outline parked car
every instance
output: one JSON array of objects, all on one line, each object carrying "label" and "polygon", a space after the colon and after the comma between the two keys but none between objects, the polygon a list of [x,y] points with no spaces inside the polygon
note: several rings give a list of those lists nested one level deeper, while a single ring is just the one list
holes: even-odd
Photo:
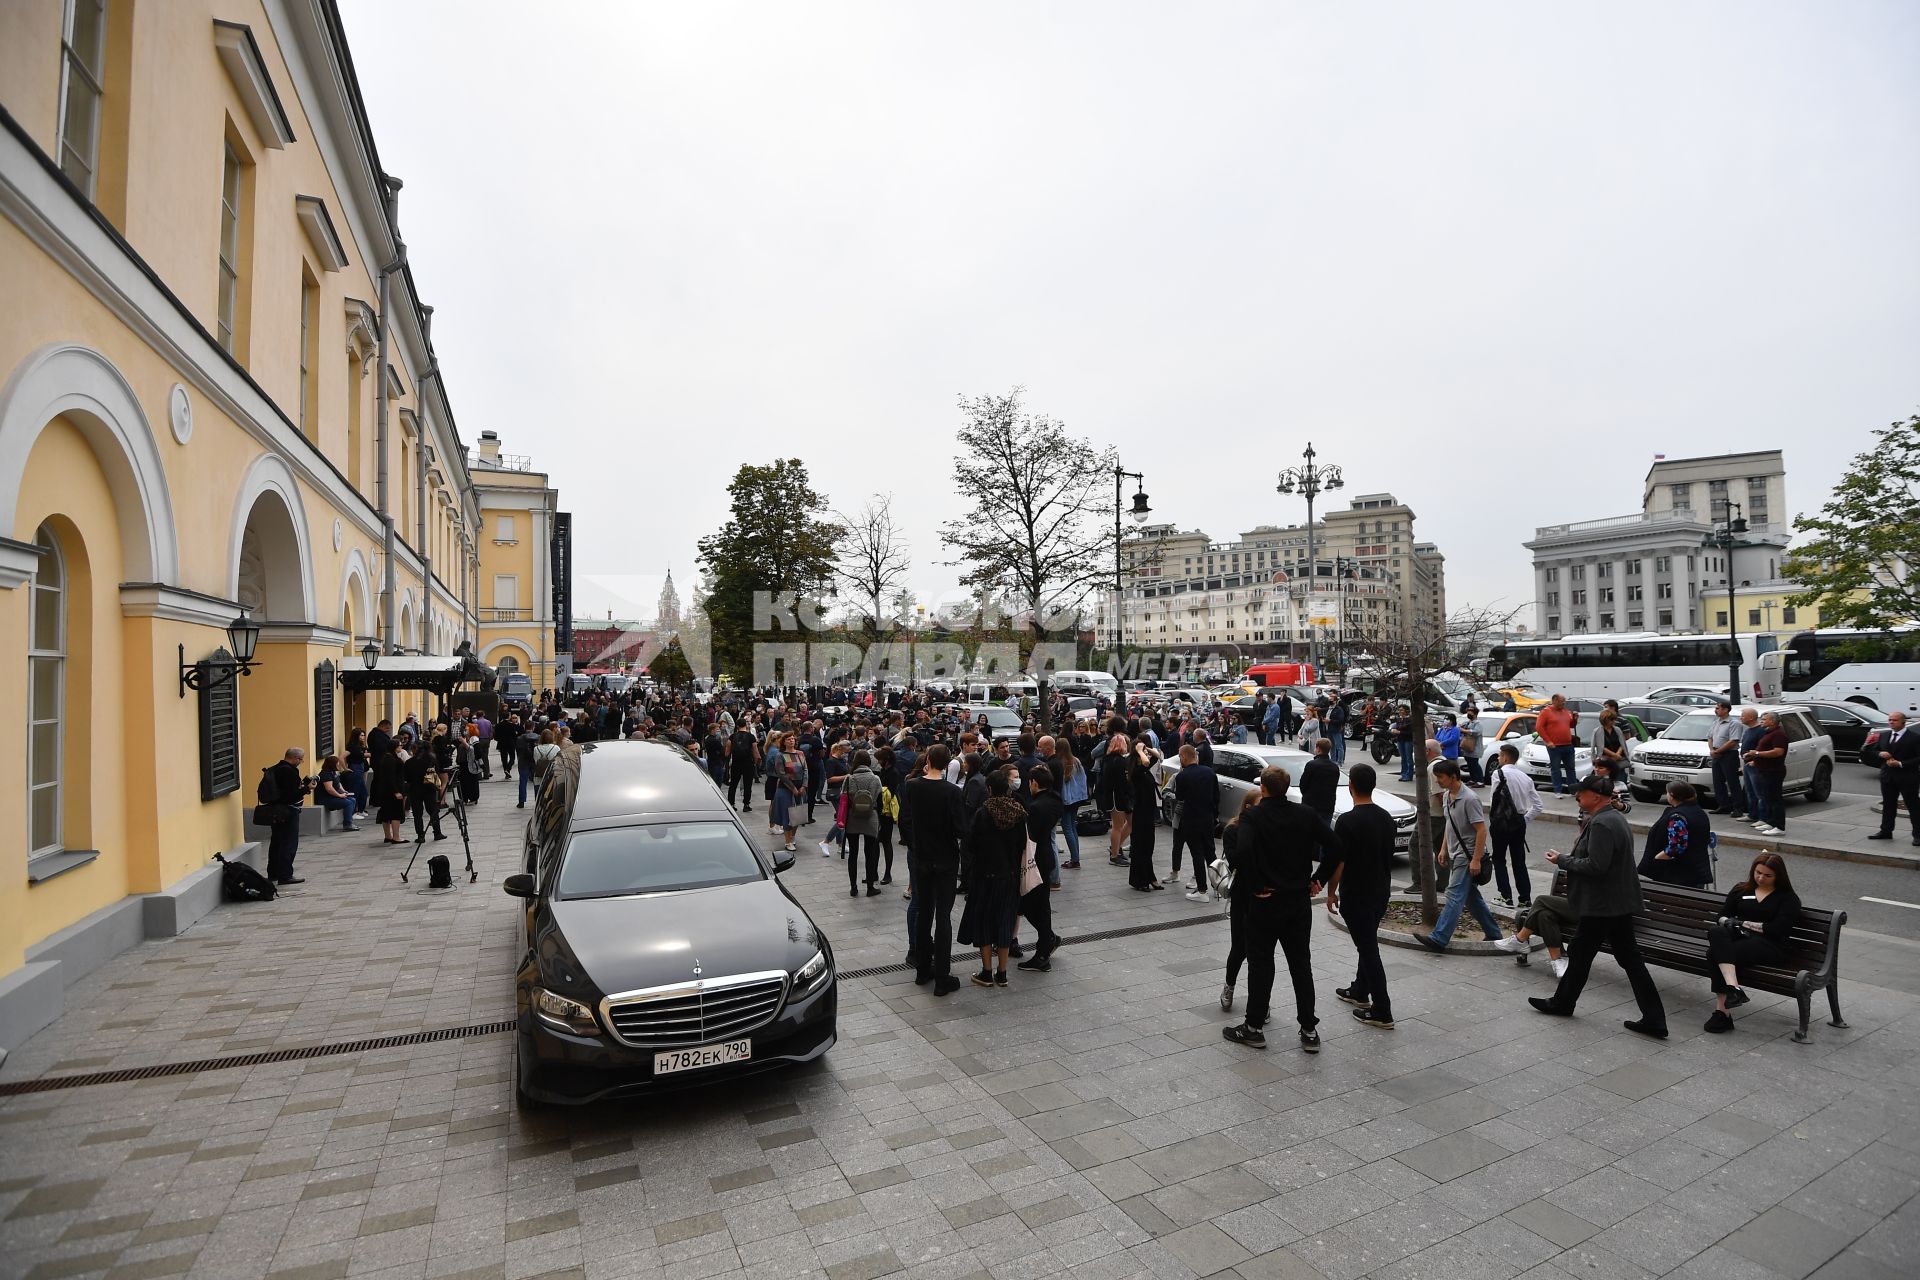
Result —
[{"label": "parked car", "polygon": [[1491,777],[1492,770],[1500,765],[1499,748],[1505,743],[1513,743],[1519,751],[1524,762],[1526,750],[1532,740],[1536,718],[1532,712],[1488,712],[1478,717],[1475,726],[1479,739],[1478,755],[1482,764],[1483,776]]},{"label": "parked car", "polygon": [[577,778],[549,785],[551,810],[530,826],[531,870],[506,877],[504,891],[525,901],[523,953],[516,976],[515,1089],[520,1104],[581,1103],[709,1082],[820,1057],[836,1042],[837,984],[831,947],[801,904],[775,877],[794,863],[792,854],[763,855],[706,770],[669,745],[616,740],[580,746]]},{"label": "parked car", "polygon": [[1723,687],[1689,686],[1664,686],[1651,690],[1635,701],[1695,707],[1712,707],[1726,697]]},{"label": "parked car", "polygon": [[[1536,783],[1550,781],[1551,777],[1547,745],[1534,734],[1522,756],[1521,766]],[[1574,772],[1576,780],[1592,771],[1592,753],[1589,742],[1592,727],[1598,720],[1584,718],[1575,733]],[[1635,753],[1651,736],[1635,719],[1623,714],[1617,723],[1622,731],[1624,752],[1629,765],[1629,778]]]},{"label": "parked car", "polygon": [[1627,700],[1619,704],[1621,714],[1632,716],[1654,737],[1661,736],[1671,724],[1692,709],[1685,705],[1668,703],[1653,703],[1642,700]]},{"label": "parked car", "polygon": [[[1290,790],[1291,799],[1300,800],[1297,778],[1311,756],[1297,749],[1254,745],[1214,745],[1213,766],[1218,779],[1220,827],[1235,818],[1246,798],[1259,789],[1260,772],[1270,766],[1285,767],[1296,783]],[[1405,853],[1412,837],[1416,815],[1415,806],[1381,788],[1374,793],[1374,801],[1393,819],[1395,826],[1395,851]],[[1154,767],[1162,796],[1161,811],[1164,819],[1172,814],[1172,783],[1181,766],[1178,756],[1170,756]],[[1344,785],[1336,792],[1336,817],[1352,808],[1352,798]]]},{"label": "parked car", "polygon": [[1811,711],[1818,725],[1833,741],[1836,759],[1861,763],[1877,772],[1880,766],[1877,744],[1887,732],[1889,721],[1885,712],[1858,703],[1822,701],[1794,703]]},{"label": "parked car", "polygon": [[[1712,773],[1706,745],[1716,716],[1712,710],[1694,710],[1675,721],[1660,739],[1629,753],[1629,782],[1637,795],[1653,799],[1670,781],[1688,781],[1703,794],[1712,793]],[[1784,795],[1823,802],[1831,795],[1835,751],[1834,744],[1815,719],[1810,708],[1799,704],[1754,704],[1755,712],[1776,712],[1789,739]],[[1744,708],[1736,707],[1731,714],[1736,721]]]}]

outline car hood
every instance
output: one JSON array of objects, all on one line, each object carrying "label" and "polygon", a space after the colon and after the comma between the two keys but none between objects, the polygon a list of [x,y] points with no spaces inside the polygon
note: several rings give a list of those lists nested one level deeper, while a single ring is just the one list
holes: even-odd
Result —
[{"label": "car hood", "polygon": [[541,949],[543,963],[573,960],[572,973],[606,995],[671,984],[698,976],[711,979],[735,974],[796,969],[825,944],[810,918],[771,879],[747,884],[636,897],[552,900],[547,904],[558,937]]}]

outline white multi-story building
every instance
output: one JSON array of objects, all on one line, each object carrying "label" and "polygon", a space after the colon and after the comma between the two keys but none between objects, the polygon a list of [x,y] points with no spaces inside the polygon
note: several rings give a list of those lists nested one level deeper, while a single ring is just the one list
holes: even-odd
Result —
[{"label": "white multi-story building", "polygon": [[1308,570],[1306,526],[1258,526],[1231,542],[1216,543],[1203,531],[1151,525],[1123,543],[1124,597],[1121,634],[1116,637],[1112,591],[1102,592],[1095,605],[1095,633],[1106,648],[1121,639],[1128,648],[1235,654],[1244,657],[1305,657],[1315,628],[1324,649],[1363,648],[1368,637],[1388,635],[1408,621],[1439,626],[1445,618],[1444,558],[1433,544],[1414,541],[1414,512],[1388,493],[1360,495],[1314,524],[1314,571]]},{"label": "white multi-story building", "polygon": [[[1534,555],[1536,626],[1540,636],[1650,632],[1688,634],[1711,629],[1706,599],[1717,592],[1724,597],[1728,579],[1755,582],[1776,580],[1789,538],[1782,454],[1777,449],[1674,460],[1656,459],[1645,477],[1641,511],[1627,515],[1541,527],[1526,545]],[[1727,520],[1731,503],[1749,527],[1731,553],[1708,544]]]}]

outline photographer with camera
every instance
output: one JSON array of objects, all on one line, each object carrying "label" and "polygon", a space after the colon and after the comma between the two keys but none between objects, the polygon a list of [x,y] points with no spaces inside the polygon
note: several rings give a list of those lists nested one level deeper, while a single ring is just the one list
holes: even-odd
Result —
[{"label": "photographer with camera", "polygon": [[280,762],[264,770],[257,797],[259,804],[255,820],[269,826],[268,876],[277,885],[301,884],[303,880],[293,875],[293,864],[298,851],[300,807],[314,782],[300,773],[306,755],[302,747],[289,747]]}]

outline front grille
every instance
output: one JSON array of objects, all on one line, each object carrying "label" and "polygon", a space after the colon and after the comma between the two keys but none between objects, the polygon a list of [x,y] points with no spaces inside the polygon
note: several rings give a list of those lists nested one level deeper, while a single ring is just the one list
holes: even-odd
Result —
[{"label": "front grille", "polygon": [[788,975],[777,971],[700,980],[611,996],[602,1001],[602,1013],[613,1035],[623,1043],[638,1048],[677,1047],[707,1043],[746,1035],[771,1020],[778,1012],[785,998]]},{"label": "front grille", "polygon": [[1652,767],[1675,767],[1689,769],[1702,769],[1707,767],[1706,763],[1697,756],[1672,752],[1650,751],[1643,749],[1635,754],[1635,763]]}]

